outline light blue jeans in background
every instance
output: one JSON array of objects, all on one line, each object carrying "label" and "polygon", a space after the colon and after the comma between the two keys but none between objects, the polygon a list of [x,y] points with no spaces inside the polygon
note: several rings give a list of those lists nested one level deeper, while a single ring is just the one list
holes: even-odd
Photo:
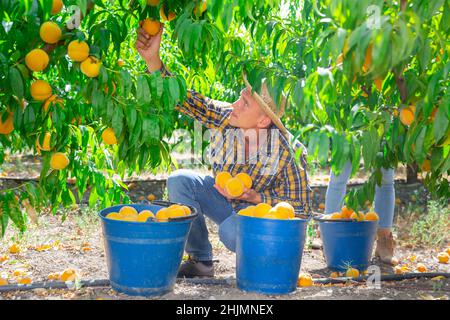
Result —
[{"label": "light blue jeans in background", "polygon": [[[382,182],[381,186],[376,185],[374,203],[374,210],[379,216],[379,229],[390,229],[393,223],[395,203],[394,174],[395,175],[394,169],[382,169]],[[325,207],[325,213],[328,214],[341,210],[346,192],[347,185],[351,171],[351,162],[347,162],[340,175],[336,175],[332,172],[331,172],[329,184],[326,194]]]},{"label": "light blue jeans in background", "polygon": [[181,169],[176,171],[169,176],[167,183],[169,198],[171,202],[181,203],[195,207],[199,216],[192,223],[185,250],[194,259],[198,261],[211,261],[213,257],[211,244],[208,238],[208,231],[205,222],[205,215],[213,221],[219,226],[219,237],[222,243],[231,251],[235,252],[236,248],[236,234],[237,224],[236,213],[228,200],[217,191],[214,187],[215,182],[213,177],[200,174],[190,170]]}]

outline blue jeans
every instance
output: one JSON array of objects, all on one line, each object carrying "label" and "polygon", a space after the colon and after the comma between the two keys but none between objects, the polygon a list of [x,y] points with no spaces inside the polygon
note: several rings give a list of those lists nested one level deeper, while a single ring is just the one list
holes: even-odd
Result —
[{"label": "blue jeans", "polygon": [[[393,223],[395,203],[394,174],[394,169],[382,169],[382,182],[381,186],[376,185],[374,204],[374,210],[379,216],[379,228],[384,229],[390,229]],[[346,192],[346,186],[350,176],[351,170],[351,164],[349,161],[345,166],[340,175],[338,176],[331,172],[329,185],[326,192],[325,209],[325,213],[328,214],[341,210]]]},{"label": "blue jeans", "polygon": [[204,261],[213,260],[212,247],[208,237],[208,231],[205,222],[205,216],[213,220],[219,227],[219,238],[229,250],[235,252],[236,248],[236,213],[228,200],[219,193],[214,187],[215,182],[213,177],[200,174],[193,171],[181,169],[176,171],[170,175],[167,181],[168,192],[170,201],[185,204],[197,208],[198,216],[192,223],[186,246],[186,252],[193,258],[199,261]]}]

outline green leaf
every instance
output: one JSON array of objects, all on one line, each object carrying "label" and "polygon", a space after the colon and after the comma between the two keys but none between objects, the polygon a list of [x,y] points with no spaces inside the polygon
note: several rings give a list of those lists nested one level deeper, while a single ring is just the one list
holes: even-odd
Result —
[{"label": "green leaf", "polygon": [[9,75],[12,92],[21,100],[24,96],[24,84],[22,76],[20,72],[17,68],[10,67],[9,71]]},{"label": "green leaf", "polygon": [[442,104],[439,108],[436,114],[435,119],[433,123],[434,127],[434,137],[436,141],[439,141],[444,136],[447,131],[447,130],[449,123],[449,118],[450,114],[449,107],[450,106]]},{"label": "green leaf", "polygon": [[129,130],[133,130],[134,127],[136,123],[137,117],[137,112],[133,105],[128,105],[126,108],[126,119]]},{"label": "green leaf", "polygon": [[179,98],[180,102],[185,100],[187,95],[187,88],[186,83],[182,77],[178,77],[176,78],[179,86],[180,95]]},{"label": "green leaf", "polygon": [[[152,95],[159,98],[160,99],[161,98],[164,91],[164,80],[160,73],[158,72],[157,72],[152,80],[152,84],[151,82],[152,88]],[[153,91],[154,89],[154,93]]]},{"label": "green leaf", "polygon": [[278,41],[280,40],[281,36],[283,36],[285,31],[282,29],[280,30],[278,30],[273,40],[272,47],[272,53],[275,59],[277,58],[278,54],[278,49],[277,51],[278,45]]},{"label": "green leaf", "polygon": [[145,150],[144,148],[140,154],[139,161],[139,169],[140,171],[144,170],[148,161],[150,156],[150,152],[149,149],[145,148]]},{"label": "green leaf", "polygon": [[1,193],[0,194],[0,221],[2,229],[2,237],[4,237],[6,230],[6,229],[8,225],[9,217],[5,208],[8,205],[6,197]]},{"label": "green leaf", "polygon": [[[32,129],[35,127],[36,115],[33,108],[27,108],[24,110],[23,117],[23,123],[25,128],[28,129]],[[19,112],[16,112],[15,119],[18,119],[17,114]]]},{"label": "green leaf", "polygon": [[110,121],[112,121],[113,115],[114,117],[115,105],[112,99],[108,99],[106,105],[106,111],[107,119]]},{"label": "green leaf", "polygon": [[169,78],[169,93],[171,97],[172,101],[177,102],[180,100],[181,96],[180,88],[179,83],[176,78]]},{"label": "green leaf", "polygon": [[321,164],[321,165],[325,165],[327,163],[328,159],[328,155],[330,144],[330,140],[327,134],[326,133],[322,133],[320,136],[319,148],[318,155],[318,159]]},{"label": "green leaf", "polygon": [[82,16],[86,16],[87,8],[89,0],[76,0],[76,3],[79,8],[80,8],[82,15]]},{"label": "green leaf", "polygon": [[425,160],[426,156],[426,154],[424,150],[424,142],[427,128],[428,127],[424,126],[420,129],[420,131],[415,141],[414,157],[416,158],[416,162],[421,163]]},{"label": "green leaf", "polygon": [[156,118],[151,117],[147,117],[143,119],[142,136],[142,140],[145,142],[153,142],[158,141],[160,137],[159,122]]},{"label": "green leaf", "polygon": [[149,88],[146,76],[143,75],[138,77],[137,82],[137,95],[138,103],[141,105],[146,105],[150,103],[151,101],[150,89]]},{"label": "green leaf", "polygon": [[332,149],[331,164],[333,172],[337,174],[339,174],[343,168],[345,164],[345,162],[349,160],[349,158],[346,153],[348,152],[347,148],[348,144],[344,136],[340,134],[336,133],[334,133],[332,137]]},{"label": "green leaf", "polygon": [[104,106],[105,104],[105,97],[102,91],[97,89],[95,89],[93,95],[92,100],[92,104],[94,111],[95,116],[99,118],[103,115],[102,114],[105,110]]},{"label": "green leaf", "polygon": [[443,148],[437,148],[433,149],[431,157],[431,168],[433,168],[435,170],[441,166],[444,162],[445,161],[445,157],[443,155]]},{"label": "green leaf", "polygon": [[94,207],[97,201],[98,197],[98,196],[95,189],[93,189],[90,194],[88,202],[90,207]]},{"label": "green leaf", "polygon": [[197,51],[199,51],[201,47],[202,41],[201,35],[202,33],[202,24],[200,23],[195,23],[191,29],[189,44],[190,52]]},{"label": "green leaf", "polygon": [[152,145],[149,147],[150,153],[150,162],[152,167],[155,168],[160,165],[161,161],[161,156],[160,152],[159,145]]},{"label": "green leaf", "polygon": [[356,136],[352,136],[351,150],[351,154],[352,170],[351,174],[355,174],[359,169],[361,154],[361,144],[359,140]]},{"label": "green leaf", "polygon": [[[130,145],[137,145],[137,147],[140,147],[141,146],[143,142],[139,140],[141,135],[142,129],[142,118],[140,117],[138,117],[132,130],[131,136],[129,140],[130,140]],[[140,142],[139,144],[137,143]]]},{"label": "green leaf", "polygon": [[234,7],[234,3],[230,2],[226,2],[224,9],[221,16],[222,26],[223,24],[224,30],[225,30],[229,29],[233,16]]},{"label": "green leaf", "polygon": [[316,157],[316,153],[317,147],[320,141],[320,133],[318,132],[313,132],[310,136],[309,142],[308,145],[308,155],[309,155],[314,158]]},{"label": "green leaf", "polygon": [[[440,23],[440,29],[446,33],[448,36],[448,34],[450,30],[450,25],[448,22],[449,20],[450,22],[450,3],[447,1],[445,1],[444,4],[444,8],[442,17]],[[445,22],[446,20],[447,22]]]},{"label": "green leaf", "polygon": [[365,168],[367,169],[372,167],[372,163],[375,157],[377,149],[374,145],[374,141],[372,139],[372,135],[370,131],[364,131],[362,134],[361,140],[362,144],[362,153],[364,161]]},{"label": "green leaf", "polygon": [[4,199],[5,203],[3,206],[3,210],[9,217],[13,222],[16,227],[22,232],[25,231],[26,227],[23,214],[19,204],[17,199],[16,201],[16,195],[12,192],[10,191],[5,194],[5,198]]},{"label": "green leaf", "polygon": [[450,169],[450,156],[447,156],[445,161],[440,170],[440,174],[446,174]]},{"label": "green leaf", "polygon": [[122,108],[120,106],[116,105],[115,110],[112,121],[112,125],[117,136],[119,136],[122,134],[123,126],[123,119],[124,117]]},{"label": "green leaf", "polygon": [[124,93],[123,94],[124,98],[126,98],[130,95],[132,87],[132,79],[130,74],[124,69],[123,68],[120,72],[121,76],[120,80],[119,80],[121,87],[120,91]]}]

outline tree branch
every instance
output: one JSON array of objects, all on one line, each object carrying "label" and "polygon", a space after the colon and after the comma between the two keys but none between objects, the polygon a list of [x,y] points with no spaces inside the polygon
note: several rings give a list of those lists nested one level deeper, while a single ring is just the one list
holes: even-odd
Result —
[{"label": "tree branch", "polygon": [[402,103],[406,103],[407,99],[407,89],[405,80],[403,75],[398,73],[399,72],[394,72],[396,84],[399,91]]},{"label": "tree branch", "polygon": [[371,90],[370,90],[364,85],[361,86],[362,91],[366,93],[369,98],[371,94]]},{"label": "tree branch", "polygon": [[401,0],[400,7],[401,11],[405,11],[407,4],[407,0]]},{"label": "tree branch", "polygon": [[[405,80],[403,74],[402,70],[394,71],[395,79],[397,87],[398,87],[402,103],[406,103],[407,99],[407,89]],[[403,13],[404,12],[407,6],[407,0],[401,0],[400,5],[400,9]]]}]

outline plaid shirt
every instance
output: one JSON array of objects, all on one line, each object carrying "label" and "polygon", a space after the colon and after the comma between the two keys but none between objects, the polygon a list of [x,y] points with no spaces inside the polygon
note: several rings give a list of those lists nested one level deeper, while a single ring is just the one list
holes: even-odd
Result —
[{"label": "plaid shirt", "polygon": [[[206,97],[192,90],[188,90],[187,98],[184,102],[177,105],[176,109],[182,113],[201,122],[207,128],[211,129],[210,154],[214,176],[221,171],[226,171],[234,175],[243,172],[247,173],[252,179],[253,183],[252,188],[261,195],[261,201],[273,206],[280,202],[285,201],[291,204],[296,211],[310,213],[310,188],[306,168],[306,149],[298,140],[292,141],[292,136],[286,136],[273,125],[259,139],[258,152],[251,152],[246,159],[243,138],[243,132],[227,123],[232,110],[229,105],[225,107],[223,102],[216,101]],[[236,210],[249,205],[247,201],[232,200],[232,206]],[[171,75],[164,67],[161,71],[164,75]],[[300,163],[296,162],[296,154],[299,154]]]}]

